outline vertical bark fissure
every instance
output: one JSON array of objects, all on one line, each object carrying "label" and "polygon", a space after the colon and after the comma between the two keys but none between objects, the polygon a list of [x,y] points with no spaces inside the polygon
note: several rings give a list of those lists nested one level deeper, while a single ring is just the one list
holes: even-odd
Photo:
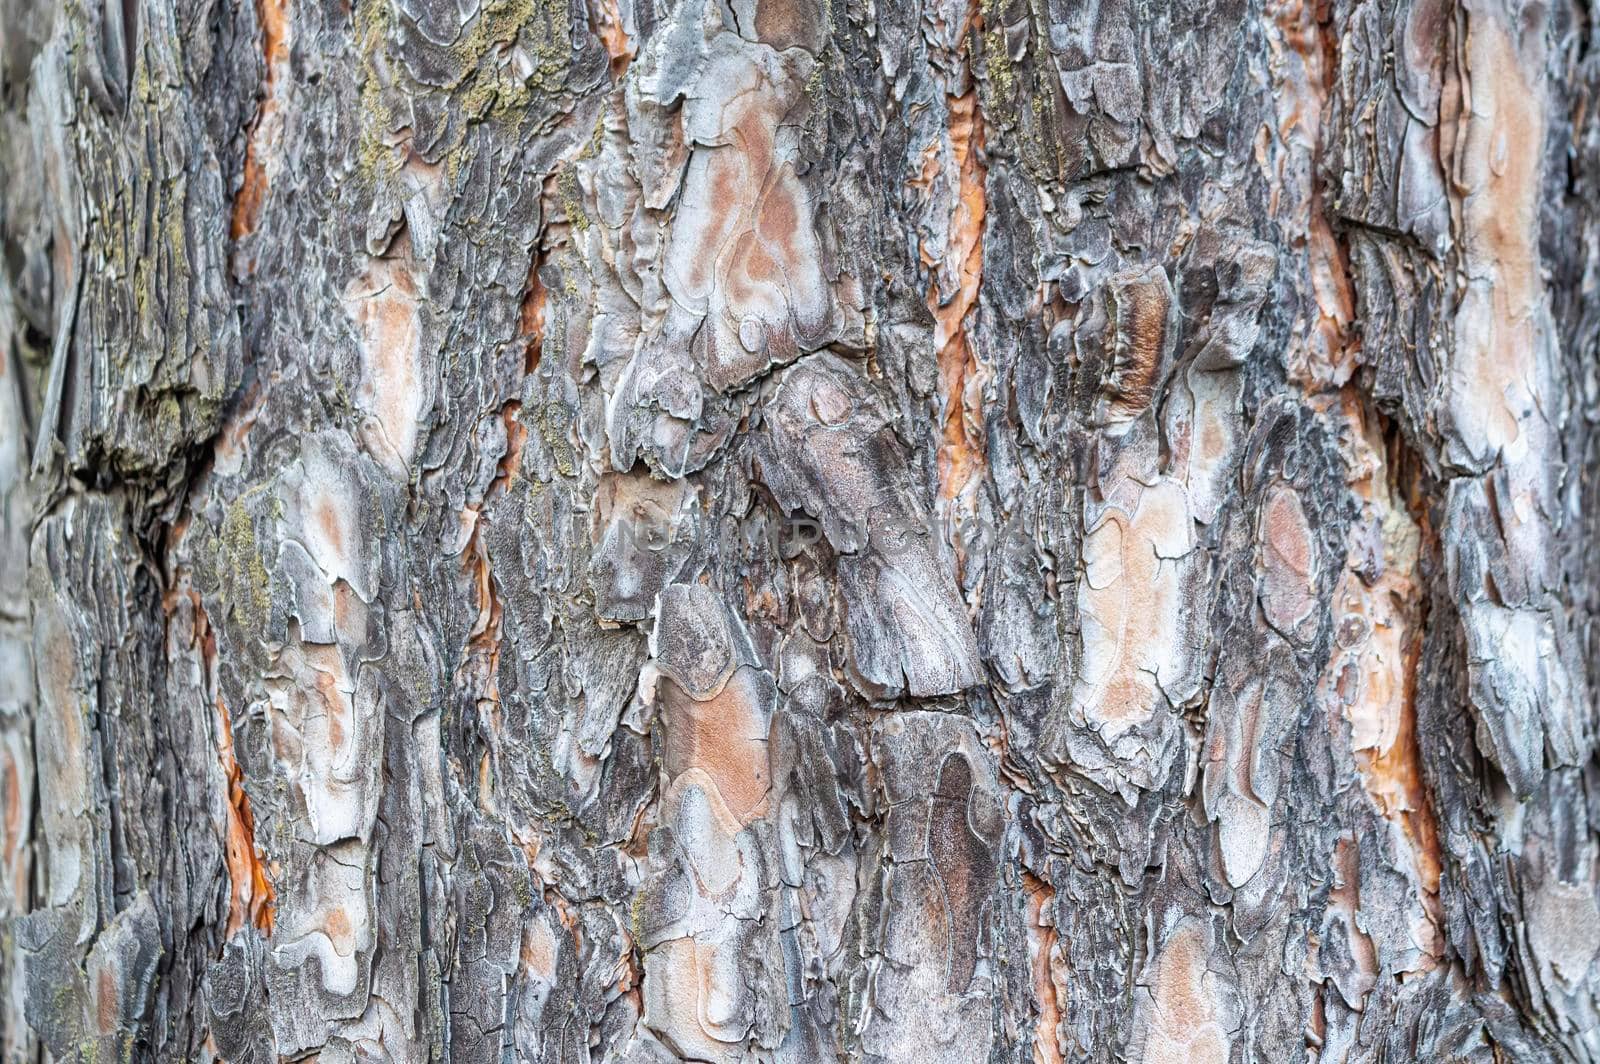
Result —
[{"label": "vertical bark fissure", "polygon": [[254,232],[276,162],[274,142],[278,135],[275,124],[281,122],[278,112],[282,105],[277,95],[289,58],[289,0],[255,0],[263,65],[260,102],[249,126],[243,173],[240,186],[234,195],[230,224],[230,238],[236,242]]}]

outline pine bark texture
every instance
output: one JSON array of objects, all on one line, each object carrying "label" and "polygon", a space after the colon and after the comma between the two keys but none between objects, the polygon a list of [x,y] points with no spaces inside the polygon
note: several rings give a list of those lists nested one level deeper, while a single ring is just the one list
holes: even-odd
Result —
[{"label": "pine bark texture", "polygon": [[6,1061],[1037,1061],[1586,1061],[1600,1059],[1600,660],[1600,9],[1583,0],[0,0],[0,1043]]}]

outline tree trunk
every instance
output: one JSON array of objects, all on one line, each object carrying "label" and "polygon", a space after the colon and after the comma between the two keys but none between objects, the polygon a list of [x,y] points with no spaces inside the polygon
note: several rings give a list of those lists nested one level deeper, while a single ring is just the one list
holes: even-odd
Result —
[{"label": "tree trunk", "polygon": [[1600,1060],[1600,792],[1594,671],[1600,633],[1600,12],[1590,0],[887,1],[767,0],[0,0],[0,1038],[7,1061],[1346,1061]]}]

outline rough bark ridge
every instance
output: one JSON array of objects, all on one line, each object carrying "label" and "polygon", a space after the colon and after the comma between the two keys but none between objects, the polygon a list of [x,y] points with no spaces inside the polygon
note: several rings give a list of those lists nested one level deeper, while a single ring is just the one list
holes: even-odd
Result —
[{"label": "rough bark ridge", "polygon": [[1600,1060],[1600,791],[1593,673],[1600,650],[1600,12],[1590,0],[935,1],[861,5],[812,0],[0,0],[0,1037],[6,1060],[899,1061]]}]

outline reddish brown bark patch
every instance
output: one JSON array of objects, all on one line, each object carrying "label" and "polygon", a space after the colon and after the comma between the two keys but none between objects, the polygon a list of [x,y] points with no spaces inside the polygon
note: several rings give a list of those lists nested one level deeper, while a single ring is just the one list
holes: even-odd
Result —
[{"label": "reddish brown bark patch", "polygon": [[754,672],[746,669],[729,680],[716,695],[697,702],[670,680],[662,681],[666,689],[666,767],[674,777],[692,768],[702,769],[728,809],[742,826],[766,814],[772,774],[768,760],[768,724]]},{"label": "reddish brown bark patch", "polygon": [[595,33],[610,58],[609,66],[614,80],[621,80],[637,53],[637,44],[630,36],[622,21],[617,0],[598,0],[595,13]]},{"label": "reddish brown bark patch", "polygon": [[1053,958],[1057,950],[1058,933],[1049,914],[1053,908],[1056,892],[1051,884],[1024,870],[1023,881],[1026,891],[1026,911],[1030,975],[1038,1014],[1033,1043],[1033,1064],[1062,1064],[1057,1032],[1062,1019],[1058,989],[1053,972]]},{"label": "reddish brown bark patch", "polygon": [[288,62],[288,0],[257,0],[258,17],[261,29],[263,54],[265,60],[264,95],[252,127],[251,136],[247,145],[243,181],[234,202],[230,228],[231,238],[237,240],[255,231],[269,184],[264,157],[267,150],[263,129],[279,106],[276,91],[280,67]]},{"label": "reddish brown bark patch", "polygon": [[[229,713],[219,695],[215,700],[218,734],[218,757],[227,789],[225,802],[226,828],[225,850],[230,882],[230,908],[225,931],[230,938],[248,922],[269,936],[273,930],[275,893],[260,851],[256,845],[254,819],[248,795],[244,787],[244,773],[235,756]],[[201,645],[207,674],[211,674],[216,654],[215,638],[197,594],[191,592],[195,615],[196,633]]]},{"label": "reddish brown bark patch", "polygon": [[968,317],[977,305],[982,273],[987,168],[981,157],[984,141],[983,123],[975,90],[949,99],[950,117],[951,163],[957,172],[960,192],[950,223],[948,254],[960,263],[958,289],[948,301],[941,303],[937,283],[930,289],[929,304],[935,318],[935,340],[939,370],[939,392],[945,413],[938,459],[941,499],[958,498],[985,466],[982,438],[983,419],[981,382],[977,376],[979,368],[968,331]]}]

